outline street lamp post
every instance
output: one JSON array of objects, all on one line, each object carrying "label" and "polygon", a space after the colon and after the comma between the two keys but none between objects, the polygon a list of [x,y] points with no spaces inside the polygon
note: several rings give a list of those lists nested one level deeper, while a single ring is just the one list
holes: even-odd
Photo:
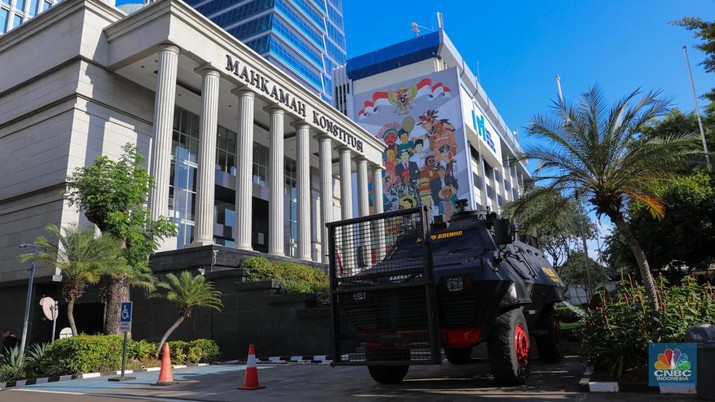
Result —
[{"label": "street lamp post", "polygon": [[[34,259],[31,262],[29,270],[30,271],[26,301],[25,306],[23,326],[20,349],[20,359],[22,360],[24,353],[27,337],[30,307],[32,296],[35,271],[35,264]],[[33,257],[37,255],[38,249],[42,247],[40,245],[28,243],[23,243],[18,246],[21,248],[32,248]]]}]

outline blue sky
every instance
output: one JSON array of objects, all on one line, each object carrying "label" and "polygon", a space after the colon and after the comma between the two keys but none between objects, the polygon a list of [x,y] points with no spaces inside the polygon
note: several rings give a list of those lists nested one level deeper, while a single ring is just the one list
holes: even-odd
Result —
[{"label": "blue sky", "polygon": [[[693,78],[698,96],[715,87],[715,73],[706,74],[700,64],[705,54],[692,47],[699,42],[690,31],[668,23],[688,15],[709,20],[715,19],[715,0],[674,0],[522,1],[489,2],[469,0],[432,1],[428,0],[412,0],[407,7],[404,2],[367,0],[343,0],[348,58],[414,37],[411,27],[412,22],[419,24],[423,34],[437,28],[437,11],[442,12],[446,32],[474,73],[478,71],[481,84],[511,130],[519,129],[521,143],[526,146],[536,139],[527,137],[525,127],[536,113],[550,113],[551,100],[557,99],[556,74],[560,75],[563,94],[567,102],[572,101],[594,84],[599,84],[610,104],[639,87],[645,90],[663,90],[663,95],[674,97],[673,106],[687,112],[694,110],[693,98],[682,47],[687,46]],[[612,223],[606,218],[597,221],[591,212],[593,222],[599,222],[600,240],[588,240],[589,255],[595,259],[604,236],[612,230]],[[698,98],[701,111],[706,102]],[[531,171],[536,165],[532,163],[527,166]]]},{"label": "blue sky", "polygon": [[[707,74],[699,64],[704,58],[703,53],[692,46],[698,43],[691,32],[668,22],[687,16],[697,16],[707,20],[715,20],[715,0],[648,1],[616,0],[581,1],[515,1],[489,2],[469,0],[452,0],[448,1],[418,0],[408,2],[365,0],[343,0],[348,58],[414,37],[411,27],[412,21],[423,26],[422,34],[437,27],[437,11],[442,12],[446,32],[474,73],[479,72],[480,82],[510,128],[519,130],[521,142],[529,143],[524,127],[536,113],[550,113],[551,100],[557,98],[555,75],[560,74],[563,93],[567,101],[573,100],[594,84],[599,84],[611,104],[640,86],[643,90],[662,89],[664,95],[675,96],[673,105],[685,111],[692,111],[694,107],[682,46],[686,44],[698,96],[715,86],[715,73]],[[701,110],[706,102],[698,99]]]},{"label": "blue sky", "polygon": [[[480,82],[510,128],[519,131],[522,143],[529,143],[524,128],[535,114],[549,112],[550,102],[558,96],[554,76],[559,73],[564,96],[567,101],[572,101],[594,84],[600,85],[611,104],[639,86],[644,90],[661,89],[664,95],[674,97],[673,106],[689,112],[694,108],[682,47],[686,44],[698,97],[715,86],[715,73],[707,74],[699,64],[704,58],[703,52],[693,48],[698,42],[690,31],[668,23],[673,20],[688,16],[697,16],[707,20],[715,20],[715,0],[590,0],[499,1],[451,0],[446,1],[414,0],[408,2],[384,0],[342,0],[348,56],[353,57],[412,38],[411,23],[416,21],[424,34],[437,28],[437,11],[442,12],[446,32],[474,73],[479,73]],[[115,4],[134,3],[140,0],[117,0]],[[701,110],[706,101],[699,99]]]}]

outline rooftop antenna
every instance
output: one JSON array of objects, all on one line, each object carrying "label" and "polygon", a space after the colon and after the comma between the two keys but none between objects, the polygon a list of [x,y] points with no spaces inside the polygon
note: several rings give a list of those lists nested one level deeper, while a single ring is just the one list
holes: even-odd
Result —
[{"label": "rooftop antenna", "polygon": [[711,169],[711,166],[708,151],[707,144],[702,122],[698,105],[696,93],[691,72],[687,51],[687,48],[684,44],[683,50],[688,71],[693,97],[695,109],[696,114],[702,141],[706,162],[708,169]]},{"label": "rooftop antenna", "polygon": [[563,103],[563,98],[561,85],[560,81],[560,77],[558,73],[557,73],[555,77],[556,79],[558,94],[560,102]]},{"label": "rooftop antenna", "polygon": [[412,22],[411,25],[411,31],[414,32],[418,37],[420,34],[420,28],[427,29],[427,30],[431,31],[435,30],[433,28],[429,28],[418,24],[416,22]]},{"label": "rooftop antenna", "polygon": [[439,30],[443,30],[444,28],[443,20],[443,16],[441,12],[438,11],[437,14],[438,26]]}]

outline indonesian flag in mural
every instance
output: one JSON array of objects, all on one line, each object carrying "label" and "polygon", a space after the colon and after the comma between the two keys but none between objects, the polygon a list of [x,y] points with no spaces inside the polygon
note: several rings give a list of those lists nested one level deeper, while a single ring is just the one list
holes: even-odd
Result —
[{"label": "indonesian flag in mural", "polygon": [[451,89],[445,85],[440,81],[433,84],[431,78],[425,78],[409,87],[402,85],[395,91],[389,89],[386,91],[378,91],[372,94],[371,100],[365,100],[363,107],[358,113],[358,119],[378,112],[381,106],[393,105],[391,111],[400,115],[406,115],[414,105],[415,99],[427,96],[430,100],[439,97],[447,97],[451,95]]}]

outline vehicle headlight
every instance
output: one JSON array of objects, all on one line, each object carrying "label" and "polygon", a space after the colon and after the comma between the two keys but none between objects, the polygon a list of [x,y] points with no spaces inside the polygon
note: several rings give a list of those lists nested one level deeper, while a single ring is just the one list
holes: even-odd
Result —
[{"label": "vehicle headlight", "polygon": [[508,294],[509,296],[512,300],[516,300],[517,298],[517,293],[516,288],[514,283],[512,283],[509,288],[508,290]]}]

